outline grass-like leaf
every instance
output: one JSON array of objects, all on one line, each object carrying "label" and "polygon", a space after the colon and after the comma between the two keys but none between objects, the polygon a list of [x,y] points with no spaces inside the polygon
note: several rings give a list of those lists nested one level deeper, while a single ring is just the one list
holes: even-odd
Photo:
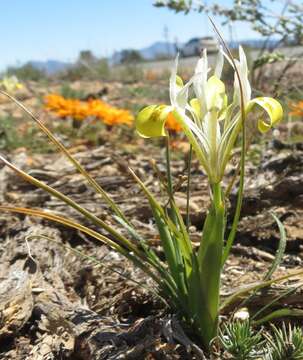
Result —
[{"label": "grass-like leaf", "polygon": [[151,286],[148,287],[140,282],[117,269],[113,266],[93,256],[85,254],[85,253],[77,249],[67,245],[58,240],[52,238],[43,234],[39,234],[35,235],[30,235],[26,237],[26,240],[40,239],[44,239],[51,242],[55,243],[60,246],[65,248],[65,249],[74,253],[82,258],[87,260],[93,263],[99,267],[103,267],[107,268],[114,273],[118,274],[120,277],[133,283],[139,287],[149,292],[151,291],[153,294],[166,304],[167,304],[164,298],[160,296],[157,290],[158,289],[154,290]]},{"label": "grass-like leaf", "polygon": [[107,203],[116,215],[120,217],[127,223],[129,223],[123,212],[119,207],[102,188],[88,173],[75,158],[70,153],[67,149],[52,133],[35,115],[13,96],[2,90],[0,90],[0,94],[4,95],[11,100],[20,108],[37,124],[42,131],[50,140],[67,158],[71,163],[84,177],[97,193],[99,193],[102,197]]},{"label": "grass-like leaf", "polygon": [[47,192],[58,199],[59,199],[75,210],[81,214],[89,220],[96,225],[101,227],[109,233],[119,242],[124,246],[135,253],[137,256],[142,258],[142,253],[137,246],[132,243],[122,235],[118,233],[115,229],[84,208],[67,196],[51,187],[39,180],[26,173],[12,164],[0,155],[0,160],[27,182],[31,183]]},{"label": "grass-like leaf", "polygon": [[290,308],[281,308],[283,309],[278,309],[272,312],[260,319],[254,322],[254,324],[258,325],[269,322],[270,321],[281,318],[285,318],[296,317],[303,318],[303,311],[302,309]]},{"label": "grass-like leaf", "polygon": [[279,245],[276,253],[275,258],[271,266],[266,274],[264,278],[264,280],[269,280],[280,264],[284,255],[286,247],[286,234],[285,229],[282,223],[277,217],[276,215],[272,213],[272,217],[273,217],[277,224],[279,229],[280,235]]},{"label": "grass-like leaf", "polygon": [[265,288],[271,285],[291,278],[303,274],[303,270],[300,270],[284,275],[277,278],[265,281],[260,281],[247,285],[242,286],[238,289],[234,291],[232,295],[228,296],[223,302],[220,309],[222,311],[230,306],[234,303],[236,302],[244,296],[254,291],[259,290],[263,288]]},{"label": "grass-like leaf", "polygon": [[162,286],[162,280],[153,273],[147,265],[141,259],[130,252],[122,246],[118,244],[114,241],[98,232],[91,229],[63,216],[40,210],[18,207],[0,206],[0,210],[5,211],[28,215],[43,218],[55,222],[80,231],[105,244],[112,248],[125,257],[131,261],[136,266],[148,274],[158,285]]},{"label": "grass-like leaf", "polygon": [[[280,235],[279,245],[273,262],[272,263],[272,264],[265,275],[263,279],[263,281],[269,280],[272,276],[279,266],[283,258],[284,252],[285,254],[286,244],[286,234],[285,229],[283,225],[276,215],[272,213],[271,215],[272,215],[277,224],[279,229]],[[257,288],[255,291],[254,291],[245,299],[239,304],[239,307],[242,307],[250,301],[256,294],[258,290]],[[268,303],[264,308],[258,311],[254,316],[255,317],[265,309],[268,307]],[[279,295],[278,299],[282,298]],[[273,304],[276,300],[275,300],[271,303]],[[288,292],[287,290],[286,295]]]}]

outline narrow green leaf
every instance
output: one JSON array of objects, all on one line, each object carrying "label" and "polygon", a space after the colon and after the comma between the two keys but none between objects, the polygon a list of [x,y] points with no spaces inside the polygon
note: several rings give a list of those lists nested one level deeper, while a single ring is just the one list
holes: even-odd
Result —
[{"label": "narrow green leaf", "polygon": [[223,267],[228,257],[235,238],[236,233],[240,217],[243,199],[244,187],[245,164],[246,156],[246,126],[245,128],[246,115],[244,93],[245,84],[242,83],[240,74],[240,70],[237,66],[231,51],[224,40],[220,32],[212,19],[209,16],[209,19],[215,31],[218,36],[223,47],[224,48],[235,71],[235,75],[238,81],[239,86],[240,98],[240,107],[241,129],[242,138],[241,147],[240,173],[239,187],[237,197],[236,208],[231,230],[229,235],[227,239],[226,245],[224,249],[222,261],[222,267]]},{"label": "narrow green leaf", "polygon": [[253,322],[254,325],[258,326],[273,320],[285,317],[298,317],[303,318],[303,311],[302,309],[290,308],[283,308],[274,311],[262,318],[258,320]]},{"label": "narrow green leaf", "polygon": [[276,297],[271,301],[264,306],[259,310],[251,317],[251,321],[253,321],[255,319],[262,313],[267,309],[271,307],[275,304],[280,300],[295,292],[300,288],[303,286],[303,284],[302,284],[298,286],[287,290],[283,292],[283,293]]},{"label": "narrow green leaf", "polygon": [[296,276],[301,275],[303,274],[302,270],[294,272],[293,273],[284,275],[275,279],[268,280],[266,281],[260,281],[247,285],[242,286],[231,295],[226,298],[219,309],[222,311],[226,308],[227,308],[235,302],[240,298],[246,294],[256,290],[259,290],[266,287],[278,282],[289,279]]},{"label": "narrow green leaf", "polygon": [[142,182],[131,169],[129,169],[131,174],[144,192],[148,198],[159,233],[164,252],[168,263],[171,274],[181,292],[184,296],[187,292],[185,277],[184,258],[183,260],[182,251],[179,244],[182,244],[182,250],[184,247],[184,243],[179,241],[182,235],[173,222],[165,213],[162,207]]},{"label": "narrow green leaf", "polygon": [[58,191],[21,170],[16,167],[0,155],[0,160],[4,162],[8,167],[14,171],[21,177],[25,180],[42,189],[57,198],[61,200],[65,203],[71,207],[95,224],[106,230],[109,233],[118,241],[131,251],[132,251],[138,256],[142,258],[143,253],[138,250],[138,248],[122,235],[109,225],[84,208],[79,205],[74,201],[67,196]]},{"label": "narrow green leaf", "polygon": [[141,246],[145,252],[147,256],[153,260],[153,261],[159,265],[161,265],[163,269],[164,269],[159,258],[153,250],[148,246],[146,242],[137,232],[134,228],[125,223],[123,219],[116,216],[114,216],[114,219],[126,229],[133,239],[137,241]]},{"label": "narrow green leaf", "polygon": [[179,236],[180,232],[172,220],[169,218],[161,205],[147,188],[144,183],[140,180],[133,170],[129,168],[129,170],[131,174],[135,180],[139,185],[145,194],[148,199],[150,203],[151,207],[157,209],[157,210],[160,215],[165,221],[165,223],[169,226],[170,230],[175,236]]},{"label": "narrow green leaf", "polygon": [[125,222],[131,225],[126,218],[123,212],[119,207],[102,188],[88,173],[74,157],[70,153],[67,149],[51,132],[37,117],[20,102],[15,98],[9,94],[4,91],[0,90],[0,93],[7,97],[11,100],[29,116],[39,127],[43,132],[58,149],[62,152],[78,171],[82,174],[89,184],[93,187],[96,192],[100,194],[110,207],[115,214],[120,217],[124,219]]},{"label": "narrow green leaf", "polygon": [[181,258],[179,250],[177,247],[173,237],[167,224],[159,214],[156,209],[153,209],[153,214],[156,222],[166,259],[172,276],[176,283],[178,287],[180,292],[184,295],[186,294],[185,276],[184,265]]},{"label": "narrow green leaf", "polygon": [[45,240],[53,242],[78,255],[85,259],[90,261],[102,267],[105,267],[109,269],[113,272],[118,274],[121,277],[136,284],[137,286],[146,290],[149,292],[151,292],[167,305],[167,303],[165,299],[161,296],[160,296],[158,291],[149,286],[150,287],[148,287],[124,273],[114,268],[115,267],[109,264],[110,263],[105,263],[93,256],[85,254],[85,253],[77,249],[67,245],[63,243],[48,236],[41,234],[37,235],[30,235],[26,237],[27,240],[38,239],[45,239]]},{"label": "narrow green leaf", "polygon": [[278,248],[276,253],[275,258],[272,264],[264,278],[265,281],[270,279],[273,274],[279,266],[281,262],[285,252],[286,246],[286,234],[284,226],[275,214],[271,213],[272,216],[276,222],[278,226],[280,234],[280,239]]},{"label": "narrow green leaf", "polygon": [[[272,275],[279,266],[282,260],[283,256],[285,252],[286,244],[286,235],[285,230],[283,225],[277,217],[273,214],[271,214],[277,223],[279,228],[280,234],[280,239],[279,244],[274,261],[273,262],[263,279],[265,281],[270,279]],[[242,301],[239,307],[243,307],[245,304],[249,302],[252,297],[256,294],[257,290],[253,292],[246,298],[246,299]]]},{"label": "narrow green leaf", "polygon": [[18,207],[0,206],[0,210],[24,214],[32,216],[44,218],[64,225],[68,227],[73,228],[82,232],[100,241],[114,249],[116,251],[130,260],[147,274],[157,283],[161,286],[161,279],[158,278],[139,257],[131,253],[123,247],[118,244],[107,237],[91,229],[65,217],[54,214],[40,210],[34,209],[24,208]]}]

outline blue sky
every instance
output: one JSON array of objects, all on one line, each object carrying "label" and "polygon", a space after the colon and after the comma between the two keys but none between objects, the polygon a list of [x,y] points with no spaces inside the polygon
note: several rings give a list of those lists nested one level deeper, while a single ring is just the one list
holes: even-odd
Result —
[{"label": "blue sky", "polygon": [[[29,60],[37,60],[56,59],[64,61],[72,61],[76,58],[80,50],[89,49],[99,56],[109,56],[113,51],[125,48],[140,48],[145,47],[156,41],[164,39],[164,26],[167,26],[169,39],[173,42],[176,38],[181,42],[186,41],[192,37],[212,34],[212,30],[205,16],[193,13],[188,15],[177,14],[164,8],[156,8],[152,6],[153,0],[30,0],[2,0],[0,4],[0,33],[1,47],[0,66],[1,70],[8,65],[14,65],[23,63]],[[234,39],[238,40],[257,37],[246,24],[240,24],[233,31]],[[229,33],[227,29],[223,29],[224,36],[229,40]],[[226,0],[225,4],[231,3],[231,0]]]}]

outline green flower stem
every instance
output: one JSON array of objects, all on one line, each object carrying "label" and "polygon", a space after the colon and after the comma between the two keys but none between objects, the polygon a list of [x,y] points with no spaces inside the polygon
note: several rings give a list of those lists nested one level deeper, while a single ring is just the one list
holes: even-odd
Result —
[{"label": "green flower stem", "polygon": [[218,322],[220,298],[220,284],[221,280],[223,244],[224,240],[225,212],[224,201],[222,201],[222,192],[220,183],[212,184],[212,194],[213,196],[212,203],[204,224],[201,244],[198,253],[198,259],[200,272],[201,290],[201,306],[199,318],[201,333],[201,337],[205,346],[208,347],[211,340],[217,336],[218,328]]},{"label": "green flower stem", "polygon": [[222,267],[223,267],[228,257],[235,238],[240,217],[243,200],[244,190],[245,165],[246,157],[246,140],[245,117],[245,113],[244,106],[245,105],[241,104],[241,113],[242,135],[241,153],[240,166],[240,171],[239,188],[238,193],[235,213],[233,221],[231,230],[227,239],[226,245],[224,249],[222,263]]},{"label": "green flower stem", "polygon": [[215,183],[217,184],[213,184],[212,188],[213,194],[213,204],[216,210],[220,208],[222,204],[222,194],[221,187],[220,183]]},{"label": "green flower stem", "polygon": [[172,180],[170,160],[170,143],[169,136],[167,133],[167,136],[165,138],[166,159],[167,180],[168,190],[168,192],[171,199],[173,195],[173,189]]},{"label": "green flower stem", "polygon": [[170,146],[170,142],[169,133],[165,138],[166,159],[167,182],[167,186],[170,203],[170,211],[169,211],[173,222],[177,225],[177,217],[175,213],[174,208],[172,203],[174,202],[174,194],[172,178],[171,169],[171,165]]},{"label": "green flower stem", "polygon": [[188,156],[187,175],[187,182],[186,201],[186,228],[188,233],[189,233],[190,219],[189,207],[190,199],[190,193],[191,175],[191,169],[192,157],[193,149],[191,144]]}]

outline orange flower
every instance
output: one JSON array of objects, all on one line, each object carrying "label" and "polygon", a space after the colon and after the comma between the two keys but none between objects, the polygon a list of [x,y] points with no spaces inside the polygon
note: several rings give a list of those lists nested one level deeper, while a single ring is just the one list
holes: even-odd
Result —
[{"label": "orange flower", "polygon": [[182,127],[181,126],[174,117],[172,112],[171,111],[168,115],[165,125],[167,129],[171,130],[175,132],[179,132],[182,131]]},{"label": "orange flower", "polygon": [[62,118],[71,117],[77,120],[84,120],[87,116],[87,105],[79,100],[75,99],[66,99],[60,95],[56,94],[50,94],[45,97],[45,108],[55,113],[57,116]]},{"label": "orange flower", "polygon": [[299,101],[296,103],[291,103],[289,106],[292,111],[288,114],[291,115],[303,117],[303,101]]},{"label": "orange flower", "polygon": [[129,111],[128,110],[120,109],[111,106],[105,103],[100,100],[90,100],[88,103],[89,109],[91,115],[102,120],[107,125],[112,126],[118,124],[124,124],[131,125],[132,121],[133,121],[133,117]]},{"label": "orange flower", "polygon": [[45,97],[45,108],[50,111],[54,112],[57,116],[62,118],[71,117],[76,120],[84,120],[85,118],[92,117],[103,121],[107,125],[111,126],[119,124],[124,124],[131,125],[133,121],[133,116],[128,110],[120,109],[111,106],[97,99],[95,100],[82,101],[75,99],[67,99],[60,95],[56,94],[50,94]]}]

